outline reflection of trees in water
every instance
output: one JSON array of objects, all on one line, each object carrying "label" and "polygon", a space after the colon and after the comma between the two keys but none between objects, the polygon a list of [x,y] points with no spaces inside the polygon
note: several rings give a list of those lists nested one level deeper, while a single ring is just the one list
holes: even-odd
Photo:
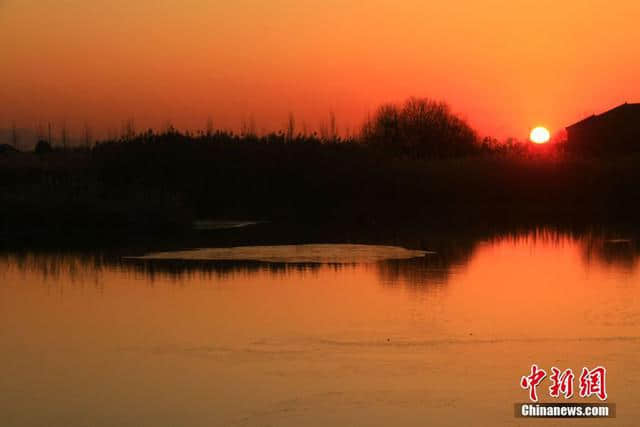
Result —
[{"label": "reflection of trees in water", "polygon": [[[354,268],[355,264],[282,263],[271,263],[248,261],[153,260],[126,259],[114,254],[90,253],[14,252],[12,253],[0,253],[0,262],[6,266],[13,266],[19,270],[25,272],[40,274],[44,280],[61,280],[76,283],[87,281],[98,283],[103,272],[110,270],[142,275],[152,283],[157,279],[173,281],[178,284],[182,281],[197,278],[206,280],[225,279],[241,275],[248,275],[265,272],[274,276],[286,277],[292,274],[306,273],[315,274],[327,269],[337,271]],[[435,283],[440,284],[446,283],[452,265],[464,265],[472,254],[476,243],[471,240],[449,242],[440,241],[432,246],[436,252],[425,257],[405,260],[392,260],[376,263],[375,269],[384,284],[391,285],[401,282],[420,287]]]},{"label": "reflection of trees in water", "polygon": [[577,230],[567,229],[558,230],[550,227],[546,227],[525,232],[507,233],[493,237],[489,242],[493,244],[506,241],[517,243],[525,240],[533,244],[549,245],[556,247],[567,245],[577,245],[581,253],[583,261],[588,265],[595,264],[628,269],[632,269],[636,266],[640,253],[640,241],[637,230],[615,231],[606,228],[598,227]]},{"label": "reflection of trees in water", "polygon": [[102,255],[91,253],[37,252],[29,252],[22,251],[18,252],[6,252],[0,253],[0,262],[2,263],[4,271],[14,268],[22,272],[37,273],[41,275],[43,279],[59,280],[63,278],[72,282],[84,280],[89,276],[94,276],[111,267],[110,263],[106,261]]},{"label": "reflection of trees in water", "polygon": [[446,284],[455,269],[463,267],[470,261],[480,244],[498,245],[503,243],[520,244],[526,243],[536,245],[559,247],[566,245],[579,245],[584,261],[588,264],[598,264],[628,269],[634,269],[640,255],[640,239],[634,237],[634,232],[625,233],[626,238],[605,229],[559,229],[551,227],[541,227],[541,228],[481,233],[466,238],[433,240],[428,248],[437,253],[420,259],[387,261],[378,264],[378,272],[384,284],[393,286],[400,284],[417,289],[427,290],[431,287]]},{"label": "reflection of trees in water", "polygon": [[635,268],[640,254],[640,241],[636,238],[628,237],[622,238],[618,236],[612,236],[598,234],[583,236],[580,240],[580,245],[584,261],[588,264],[597,263],[608,266],[623,268],[626,270],[631,270]]},{"label": "reflection of trees in water", "polygon": [[106,261],[102,255],[82,253],[67,253],[33,252],[21,251],[19,252],[0,252],[0,281],[2,281],[6,274],[15,271],[23,273],[36,274],[40,275],[48,292],[63,294],[66,287],[81,289],[90,286],[102,292],[105,285],[102,279],[103,273],[113,267]]},{"label": "reflection of trees in water", "polygon": [[39,274],[44,281],[67,281],[71,283],[100,282],[101,275],[109,270],[142,275],[151,282],[157,279],[166,279],[177,282],[195,278],[208,279],[223,279],[238,275],[249,275],[260,272],[267,272],[275,276],[286,276],[299,273],[317,273],[323,268],[329,268],[335,271],[354,267],[348,264],[292,264],[233,261],[217,261],[213,262],[185,260],[130,260],[111,254],[91,253],[10,252],[0,254],[0,274],[12,269],[24,272]]},{"label": "reflection of trees in water", "polygon": [[454,271],[467,265],[481,244],[497,245],[505,242],[517,244],[527,241],[533,244],[558,245],[574,239],[572,232],[558,230],[548,227],[542,228],[527,228],[506,230],[494,230],[470,233],[451,233],[447,235],[440,234],[430,238],[413,236],[413,239],[418,239],[422,248],[434,251],[436,253],[420,259],[388,261],[379,264],[378,270],[383,283],[390,285],[404,284],[413,288],[427,290],[431,287],[446,284]]},{"label": "reflection of trees in water", "polygon": [[454,267],[461,267],[467,264],[474,252],[479,240],[442,240],[433,242],[431,248],[435,252],[424,257],[405,260],[392,260],[380,262],[376,267],[381,280],[384,284],[393,286],[402,283],[417,289],[426,289],[430,286],[436,286],[446,284]]},{"label": "reflection of trees in water", "polygon": [[[436,252],[423,258],[383,261],[374,266],[384,286],[407,286],[417,290],[428,290],[432,287],[446,285],[453,271],[468,264],[480,244],[498,245],[504,242],[518,244],[525,242],[537,245],[561,246],[566,244],[579,246],[584,260],[588,264],[596,263],[628,269],[635,268],[640,252],[640,242],[632,232],[622,235],[599,229],[577,230],[545,227],[541,228],[478,233],[436,234],[431,233],[395,234],[391,237],[350,239],[350,243],[357,241],[364,244],[386,244],[428,250]],[[261,272],[283,277],[303,273],[315,274],[327,268],[339,271],[354,266],[346,264],[293,264],[229,261],[126,260],[122,258],[117,250],[106,252],[62,252],[21,250],[16,252],[0,252],[0,276],[9,269],[39,274],[46,280],[63,280],[75,284],[92,283],[100,288],[102,273],[106,270],[115,270],[127,273],[143,275],[151,284],[157,279],[167,279],[177,283],[192,278],[208,280],[231,278],[236,275],[249,275]]]},{"label": "reflection of trees in water", "polygon": [[[228,278],[238,275],[249,275],[262,272],[267,272],[275,276],[285,277],[293,273],[308,272],[317,272],[324,266],[320,264],[297,264],[267,263],[247,261],[216,261],[210,262],[206,261],[184,260],[120,260],[118,266],[125,270],[142,273],[150,279],[161,278],[168,278],[176,281],[189,278],[222,279]],[[335,269],[343,269],[345,265],[329,265]]]}]

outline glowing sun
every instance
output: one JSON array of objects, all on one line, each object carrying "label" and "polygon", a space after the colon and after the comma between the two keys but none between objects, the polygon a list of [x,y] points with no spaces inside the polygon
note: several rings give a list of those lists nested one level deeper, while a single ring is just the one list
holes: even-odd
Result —
[{"label": "glowing sun", "polygon": [[550,132],[544,127],[539,127],[541,126],[537,127],[536,127],[531,131],[530,136],[530,140],[534,143],[538,144],[542,144],[548,142],[550,138]]}]

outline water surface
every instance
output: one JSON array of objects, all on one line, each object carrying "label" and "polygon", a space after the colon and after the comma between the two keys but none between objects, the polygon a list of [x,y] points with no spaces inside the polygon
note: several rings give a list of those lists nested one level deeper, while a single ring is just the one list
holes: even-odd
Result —
[{"label": "water surface", "polygon": [[[529,425],[545,421],[513,418],[513,403],[527,400],[518,383],[533,362],[543,367],[573,368],[576,373],[584,366],[604,365],[608,370],[609,401],[617,404],[618,419],[605,421],[612,425],[635,425],[640,413],[637,390],[640,374],[640,275],[637,265],[637,239],[588,233],[569,234],[540,230],[437,243],[422,237],[420,250],[435,250],[436,254],[413,259],[341,264],[288,264],[284,263],[136,261],[85,253],[14,251],[0,253],[0,412],[6,426],[285,426],[368,425],[377,426],[472,425]],[[562,425],[602,425],[603,420],[563,420]]]}]

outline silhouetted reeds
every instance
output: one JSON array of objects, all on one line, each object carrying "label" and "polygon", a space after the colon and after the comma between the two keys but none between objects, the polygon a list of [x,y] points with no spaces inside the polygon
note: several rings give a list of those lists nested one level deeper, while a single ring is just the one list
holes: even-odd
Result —
[{"label": "silhouetted reeds", "polygon": [[402,106],[383,106],[357,138],[342,139],[332,130],[323,136],[295,134],[295,120],[290,116],[286,131],[259,136],[252,132],[241,135],[208,129],[195,135],[181,133],[170,127],[160,135],[150,130],[134,135],[132,123],[125,139],[98,142],[94,147],[51,147],[45,142],[39,143],[34,153],[6,153],[0,156],[0,229],[37,228],[44,230],[74,228],[154,228],[188,227],[197,218],[218,218],[371,223],[402,220],[500,223],[536,218],[615,220],[635,218],[640,206],[640,171],[634,166],[639,157],[590,159],[564,153],[560,144],[543,147],[478,139],[472,129],[441,104],[412,99]]}]

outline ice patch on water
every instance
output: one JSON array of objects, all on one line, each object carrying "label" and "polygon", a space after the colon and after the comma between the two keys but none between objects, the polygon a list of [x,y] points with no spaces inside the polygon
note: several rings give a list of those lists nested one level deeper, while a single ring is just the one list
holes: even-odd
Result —
[{"label": "ice patch on water", "polygon": [[400,247],[390,246],[349,244],[306,244],[302,245],[248,246],[221,248],[205,248],[176,251],[151,253],[138,257],[129,257],[136,259],[159,260],[185,260],[208,261],[254,261],[276,263],[372,263],[385,260],[406,259],[421,257],[433,252],[418,250],[412,250]]},{"label": "ice patch on water", "polygon": [[242,228],[254,225],[260,224],[260,221],[220,221],[198,220],[199,221],[194,221],[193,225],[194,229],[199,230],[214,230],[221,229]]}]

